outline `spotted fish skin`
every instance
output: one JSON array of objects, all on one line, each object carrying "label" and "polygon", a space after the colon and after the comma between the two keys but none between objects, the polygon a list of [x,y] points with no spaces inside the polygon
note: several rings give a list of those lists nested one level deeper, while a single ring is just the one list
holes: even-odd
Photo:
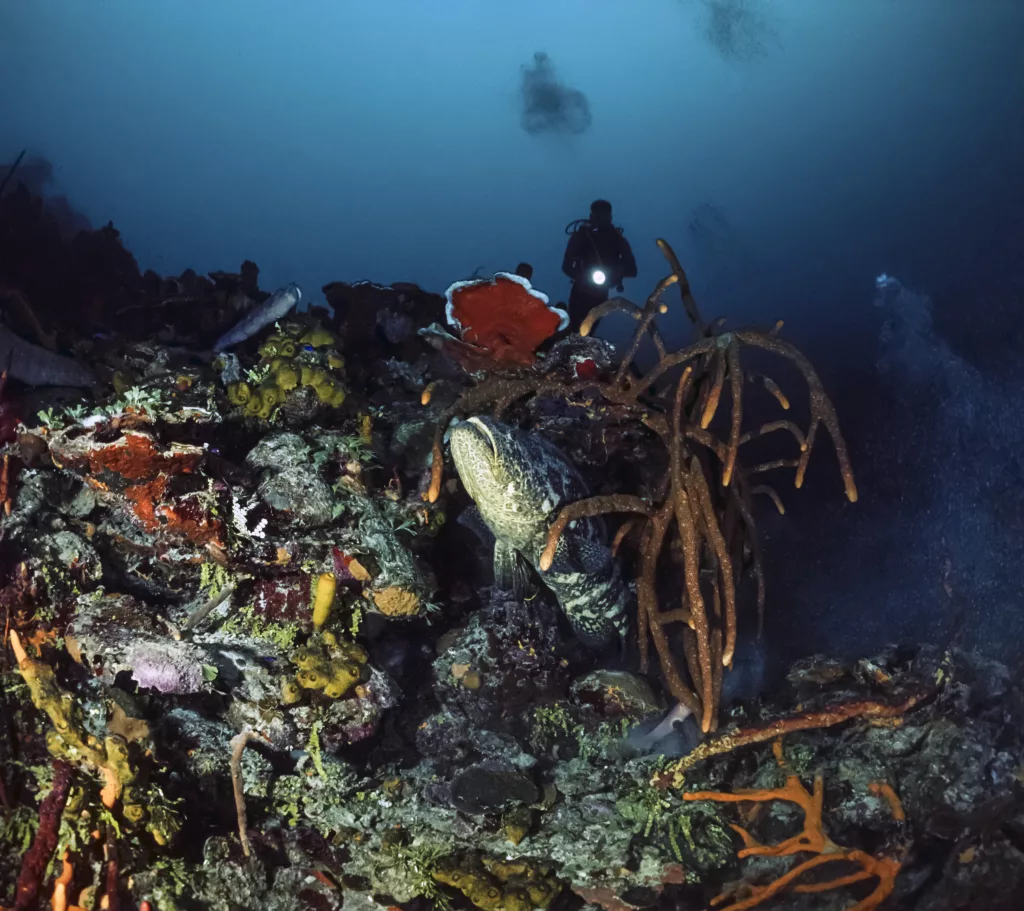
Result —
[{"label": "spotted fish skin", "polygon": [[496,580],[500,551],[512,552],[533,566],[542,582],[552,591],[578,636],[591,646],[602,647],[617,638],[624,643],[628,633],[628,618],[632,595],[619,574],[618,566],[609,549],[605,524],[598,518],[586,518],[570,523],[560,538],[551,567],[542,572],[539,563],[549,529],[562,506],[590,495],[582,478],[560,450],[540,434],[527,432],[481,415],[456,424],[450,432],[450,449],[460,478],[496,540]]}]

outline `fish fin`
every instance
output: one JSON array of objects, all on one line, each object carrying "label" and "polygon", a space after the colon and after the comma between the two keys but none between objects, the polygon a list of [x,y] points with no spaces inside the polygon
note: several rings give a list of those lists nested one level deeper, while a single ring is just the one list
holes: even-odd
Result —
[{"label": "fish fin", "polygon": [[512,547],[499,539],[496,539],[494,544],[493,559],[494,582],[497,587],[504,591],[512,591],[514,583],[514,569],[516,553]]},{"label": "fish fin", "polygon": [[533,587],[531,582],[528,565],[520,553],[507,543],[497,540],[494,549],[494,577],[496,586],[503,591],[510,591],[518,600],[530,596]]},{"label": "fish fin", "polygon": [[525,599],[529,598],[536,594],[537,590],[532,578],[529,564],[520,552],[514,551],[515,558],[513,566],[513,591],[516,598]]},{"label": "fish fin", "polygon": [[471,533],[485,546],[490,546],[494,544],[496,539],[493,533],[486,524],[479,509],[475,505],[471,505],[462,511],[456,521],[458,525]]},{"label": "fish fin", "polygon": [[627,617],[624,624],[625,630],[620,629],[618,659],[627,667],[637,667],[640,662],[640,652],[634,623]]}]

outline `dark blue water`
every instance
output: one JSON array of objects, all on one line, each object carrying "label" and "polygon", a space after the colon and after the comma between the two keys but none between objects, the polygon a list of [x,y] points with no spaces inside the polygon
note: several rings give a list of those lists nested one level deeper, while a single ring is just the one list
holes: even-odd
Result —
[{"label": "dark blue water", "polygon": [[[839,408],[863,492],[858,505],[845,505],[826,443],[804,491],[785,491],[790,513],[779,521],[764,512],[769,582],[769,631],[779,648],[867,650],[891,638],[936,639],[961,626],[967,639],[1009,659],[1022,656],[1021,481],[1019,464],[1021,303],[1024,287],[1024,84],[1024,6],[1015,0],[864,0],[830,3],[777,0],[651,0],[642,4],[561,0],[340,3],[317,0],[293,4],[229,0],[200,6],[166,2],[39,0],[0,6],[0,160],[12,160],[22,148],[53,166],[48,188],[94,224],[113,220],[142,267],[162,271],[233,269],[246,257],[260,263],[264,288],[298,280],[310,299],[330,280],[415,281],[438,291],[482,266],[486,273],[531,261],[537,287],[563,300],[569,287],[559,271],[566,222],[584,215],[593,197],[608,198],[636,253],[641,273],[626,292],[641,300],[665,270],[653,240],[662,235],[677,247],[706,315],[767,324],[782,316],[786,334],[816,361]],[[914,345],[883,346],[879,336],[889,312],[873,305],[875,276],[884,270],[928,301],[929,320],[913,324]],[[663,329],[672,343],[688,340],[678,309]],[[623,328],[609,320],[601,332],[620,338]]]}]

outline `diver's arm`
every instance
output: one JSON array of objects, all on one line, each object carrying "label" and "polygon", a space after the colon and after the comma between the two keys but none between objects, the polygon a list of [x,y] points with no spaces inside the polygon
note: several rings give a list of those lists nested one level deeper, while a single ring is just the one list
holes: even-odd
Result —
[{"label": "diver's arm", "polygon": [[563,273],[571,279],[575,281],[578,276],[579,247],[580,243],[578,232],[572,235],[568,241],[563,259],[562,268]]}]

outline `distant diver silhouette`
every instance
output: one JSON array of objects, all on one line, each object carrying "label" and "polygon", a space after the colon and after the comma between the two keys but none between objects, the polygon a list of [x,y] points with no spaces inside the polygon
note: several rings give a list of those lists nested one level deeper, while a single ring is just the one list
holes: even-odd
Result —
[{"label": "distant diver silhouette", "polygon": [[521,262],[515,267],[514,274],[523,278],[531,282],[534,272],[532,265],[526,262]]},{"label": "distant diver silhouette", "polygon": [[610,288],[615,287],[620,293],[623,289],[623,280],[637,276],[637,268],[633,252],[621,229],[612,223],[612,207],[609,201],[599,199],[591,203],[589,219],[578,219],[566,225],[566,233],[570,235],[563,259],[562,270],[573,282],[568,304],[571,326],[576,329],[592,308],[608,299]]},{"label": "distant diver silhouette", "polygon": [[581,134],[591,126],[592,118],[589,103],[583,92],[564,85],[557,79],[553,64],[546,53],[538,52],[534,54],[534,67],[522,67],[520,93],[522,106],[520,121],[522,128],[531,135],[544,134]]}]

